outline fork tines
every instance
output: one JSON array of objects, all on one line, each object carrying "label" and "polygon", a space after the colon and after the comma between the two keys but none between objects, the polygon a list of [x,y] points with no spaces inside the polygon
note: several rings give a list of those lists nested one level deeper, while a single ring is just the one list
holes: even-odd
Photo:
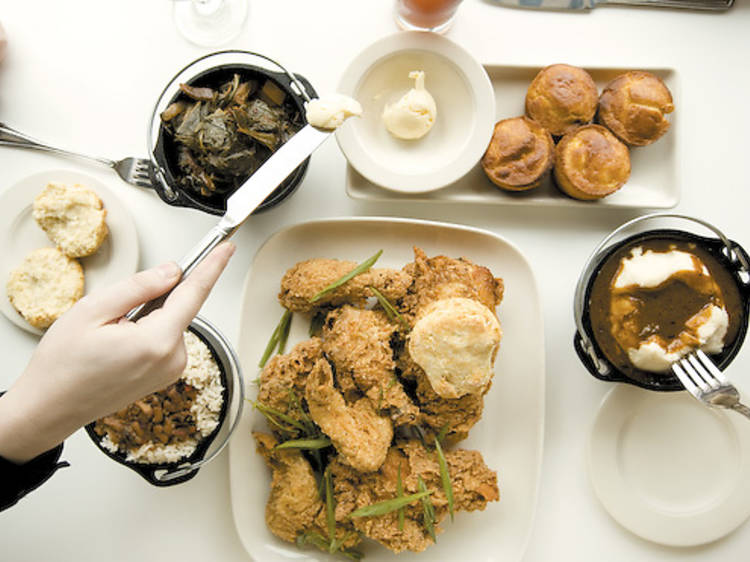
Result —
[{"label": "fork tines", "polygon": [[698,350],[672,365],[672,369],[683,385],[690,393],[697,397],[713,390],[717,390],[723,385],[727,385],[728,381],[723,374],[703,351]]}]

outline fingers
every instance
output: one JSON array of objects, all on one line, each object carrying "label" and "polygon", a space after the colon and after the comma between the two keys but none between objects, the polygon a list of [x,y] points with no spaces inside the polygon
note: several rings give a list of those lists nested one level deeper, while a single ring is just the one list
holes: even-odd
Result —
[{"label": "fingers", "polygon": [[222,243],[213,250],[173,291],[169,296],[157,316],[159,322],[165,322],[169,328],[177,328],[181,331],[185,329],[197,314],[235,250],[234,243]]},{"label": "fingers", "polygon": [[179,266],[172,261],[159,266],[139,272],[129,278],[110,286],[93,292],[84,298],[85,308],[101,323],[107,323],[118,319],[123,316],[135,306],[163,295],[179,281],[181,274]]}]

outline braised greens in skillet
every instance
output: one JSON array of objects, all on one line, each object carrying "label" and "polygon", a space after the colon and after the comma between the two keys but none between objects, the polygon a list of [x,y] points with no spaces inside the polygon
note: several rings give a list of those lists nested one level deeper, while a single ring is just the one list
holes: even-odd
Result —
[{"label": "braised greens in skillet", "polygon": [[293,104],[287,102],[285,92],[272,81],[267,79],[261,84],[256,80],[242,81],[240,74],[234,74],[231,80],[215,88],[180,84],[181,95],[160,115],[166,134],[172,138],[176,151],[176,179],[179,186],[189,192],[205,196],[231,193],[254,172],[274,151],[303,126],[303,118]]}]

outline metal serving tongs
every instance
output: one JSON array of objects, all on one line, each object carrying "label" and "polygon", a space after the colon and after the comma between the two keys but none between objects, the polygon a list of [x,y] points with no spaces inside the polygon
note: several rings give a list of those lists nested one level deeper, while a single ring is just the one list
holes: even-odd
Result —
[{"label": "metal serving tongs", "polygon": [[[247,218],[281,182],[315,150],[334,131],[318,129],[308,124],[288,140],[227,199],[227,210],[218,223],[204,237],[178,264],[182,271],[182,279],[188,276],[193,269],[218,245],[229,238]],[[161,307],[169,293],[141,305],[127,313],[126,317],[132,321],[136,321],[152,311]]]}]

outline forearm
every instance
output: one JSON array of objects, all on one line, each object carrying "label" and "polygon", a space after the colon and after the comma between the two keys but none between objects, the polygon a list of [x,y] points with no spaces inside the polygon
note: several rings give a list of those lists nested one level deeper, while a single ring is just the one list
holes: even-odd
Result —
[{"label": "forearm", "polygon": [[63,411],[60,404],[50,404],[38,397],[45,391],[26,387],[22,377],[13,388],[0,397],[0,456],[9,461],[20,464],[26,462],[51,449],[60,443],[80,426],[74,415]]}]

